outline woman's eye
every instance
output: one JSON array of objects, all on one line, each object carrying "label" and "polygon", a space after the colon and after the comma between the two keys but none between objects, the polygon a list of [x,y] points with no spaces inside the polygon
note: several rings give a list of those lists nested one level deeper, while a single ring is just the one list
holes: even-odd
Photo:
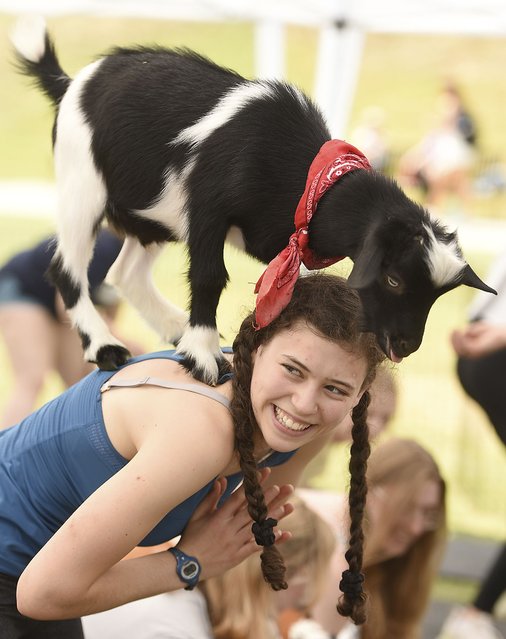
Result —
[{"label": "woman's eye", "polygon": [[396,288],[399,286],[399,282],[391,276],[387,275],[387,282],[392,288]]},{"label": "woman's eye", "polygon": [[339,396],[346,395],[346,393],[340,388],[335,386],[329,385],[325,387],[331,393]]},{"label": "woman's eye", "polygon": [[283,364],[283,366],[287,371],[288,372],[293,375],[300,375],[300,371],[296,368],[288,364]]}]

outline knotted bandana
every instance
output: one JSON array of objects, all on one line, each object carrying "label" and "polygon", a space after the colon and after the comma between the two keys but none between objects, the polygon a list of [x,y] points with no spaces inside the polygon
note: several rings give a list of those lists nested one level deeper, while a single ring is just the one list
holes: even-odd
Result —
[{"label": "knotted bandana", "polygon": [[256,284],[255,291],[258,295],[256,303],[256,317],[255,330],[263,328],[276,318],[289,303],[302,262],[309,270],[324,268],[346,257],[320,258],[309,248],[308,227],[320,199],[329,188],[346,173],[359,169],[369,170],[371,167],[366,157],[355,147],[341,140],[330,140],[323,145],[310,166],[304,192],[298,203],[295,214],[295,232],[290,236],[288,244],[269,264]]}]

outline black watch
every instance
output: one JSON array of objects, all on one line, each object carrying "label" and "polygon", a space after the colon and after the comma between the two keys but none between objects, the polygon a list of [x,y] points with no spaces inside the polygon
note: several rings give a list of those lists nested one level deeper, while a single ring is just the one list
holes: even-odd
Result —
[{"label": "black watch", "polygon": [[199,561],[195,557],[187,555],[177,547],[168,548],[168,552],[173,554],[176,560],[176,572],[179,578],[185,585],[185,590],[192,590],[197,585],[201,571],[201,567]]}]

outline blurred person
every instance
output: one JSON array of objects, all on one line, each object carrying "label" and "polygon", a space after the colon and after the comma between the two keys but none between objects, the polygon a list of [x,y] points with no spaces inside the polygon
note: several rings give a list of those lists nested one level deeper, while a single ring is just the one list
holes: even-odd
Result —
[{"label": "blurred person", "polygon": [[[284,529],[292,536],[279,547],[285,563],[288,589],[275,593],[264,580],[256,555],[252,556],[220,576],[208,579],[192,591],[171,592],[130,603],[111,610],[82,618],[85,639],[123,639],[128,636],[137,639],[153,639],[158,636],[173,639],[283,639],[288,631],[300,638],[329,639],[329,635],[317,626],[316,622],[306,619],[308,612],[321,593],[326,582],[325,575],[335,544],[334,536],[330,526],[301,500],[295,497],[291,501],[295,510],[284,519]],[[282,628],[278,627],[278,611],[287,609],[297,613],[284,617]]]},{"label": "blurred person", "polygon": [[363,110],[357,125],[350,134],[350,141],[356,146],[361,149],[368,159],[372,167],[376,170],[385,173],[389,170],[391,156],[389,146],[384,132],[385,114],[382,108],[377,106],[369,106]]},{"label": "blurred person", "polygon": [[[12,371],[13,381],[0,423],[0,428],[4,428],[21,420],[33,410],[48,375],[53,370],[57,372],[65,386],[69,387],[93,369],[93,365],[84,361],[81,342],[76,330],[72,328],[62,300],[53,285],[46,279],[45,274],[55,250],[55,239],[50,237],[12,256],[0,269],[0,330]],[[119,253],[123,242],[117,236],[104,229],[99,232],[93,258],[89,268],[89,277],[92,299],[108,323],[112,325],[117,314],[120,301],[114,289],[103,281],[110,267]],[[140,353],[142,346],[128,339],[134,354]]]},{"label": "blurred person", "polygon": [[471,175],[475,164],[476,130],[473,118],[465,107],[460,93],[455,84],[447,81],[443,86],[436,104],[436,122],[434,127],[422,138],[420,142],[410,149],[400,158],[398,168],[398,180],[405,186],[413,186],[421,188],[425,195],[427,205],[435,213],[441,213],[447,196],[453,194],[464,212],[469,206],[471,191]]},{"label": "blurred person", "polygon": [[368,491],[366,505],[365,545],[363,562],[369,606],[367,622],[362,626],[351,626],[346,619],[335,615],[335,599],[339,591],[339,576],[345,563],[347,540],[348,505],[344,497],[335,493],[300,488],[297,493],[332,526],[338,541],[332,560],[329,581],[323,595],[312,609],[313,617],[326,631],[336,635],[341,639],[414,639],[419,637],[424,614],[429,602],[430,590],[441,560],[446,538],[445,483],[435,461],[429,452],[413,440],[393,438],[378,445],[371,454],[367,471]]},{"label": "blurred person", "polygon": [[[463,389],[484,411],[501,442],[506,446],[506,407],[505,390],[506,368],[506,251],[494,261],[489,276],[496,286],[497,296],[486,301],[478,294],[470,308],[470,323],[466,328],[455,330],[451,336],[451,341],[457,356],[457,374]],[[444,623],[439,639],[499,639],[503,636],[495,626],[493,616],[495,605],[506,589],[506,543],[501,549],[480,586],[474,599],[469,605],[455,608]]]}]

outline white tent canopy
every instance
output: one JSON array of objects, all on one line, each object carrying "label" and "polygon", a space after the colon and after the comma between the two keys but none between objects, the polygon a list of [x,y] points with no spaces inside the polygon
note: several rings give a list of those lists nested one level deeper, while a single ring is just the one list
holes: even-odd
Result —
[{"label": "white tent canopy", "polygon": [[284,25],[299,24],[320,28],[319,44],[313,96],[327,117],[332,134],[336,137],[342,135],[346,129],[355,91],[365,36],[369,32],[400,33],[453,34],[484,36],[506,36],[506,0],[381,0],[356,0],[352,2],[340,0],[226,0],[98,0],[0,0],[0,11],[11,13],[43,13],[47,15],[85,13],[99,15],[124,15],[181,20],[222,21],[247,20],[256,23],[255,44],[256,76],[261,77],[284,77]]}]

